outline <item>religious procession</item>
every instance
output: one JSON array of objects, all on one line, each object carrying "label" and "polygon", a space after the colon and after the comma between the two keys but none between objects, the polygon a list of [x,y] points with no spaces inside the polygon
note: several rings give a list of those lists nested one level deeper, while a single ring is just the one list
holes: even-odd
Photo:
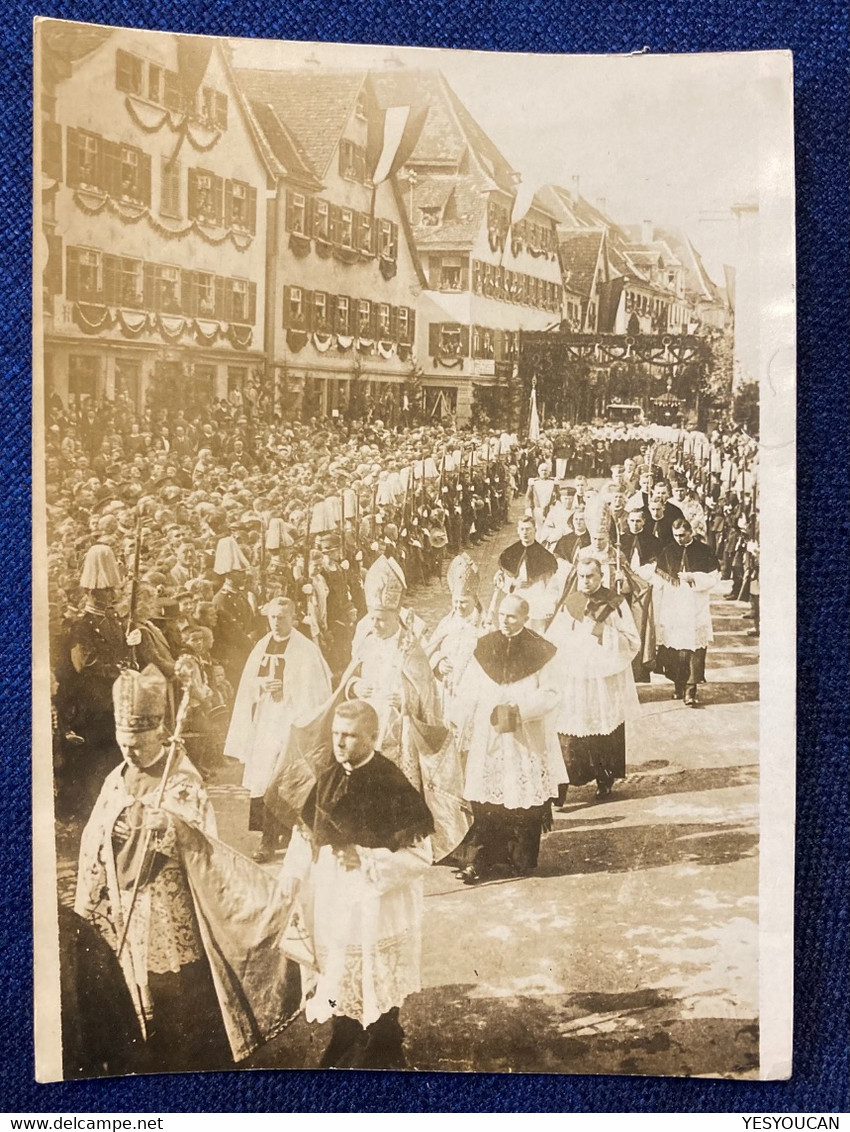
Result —
[{"label": "religious procession", "polygon": [[[540,425],[533,408],[527,436],[430,424],[391,427],[371,413],[363,420],[268,421],[247,398],[193,419],[138,416],[120,398],[75,416],[56,403],[48,407],[47,504],[55,808],[70,865],[60,904],[63,1052],[67,1077],[267,1065],[393,1069],[419,1066],[407,1048],[405,1003],[424,999],[423,937],[446,930],[432,911],[431,884],[497,904],[505,888],[535,877],[561,813],[592,821],[628,788],[635,721],[648,694],[678,701],[698,720],[713,634],[711,595],[746,605],[750,637],[759,634],[758,443],[738,427],[706,433],[656,425]],[[317,1030],[306,1051],[286,1053],[288,1035]],[[521,933],[524,914],[500,930]]]}]

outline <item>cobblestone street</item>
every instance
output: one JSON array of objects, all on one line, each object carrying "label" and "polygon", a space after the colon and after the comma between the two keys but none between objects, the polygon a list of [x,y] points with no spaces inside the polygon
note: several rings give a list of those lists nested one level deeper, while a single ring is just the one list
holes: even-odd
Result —
[{"label": "cobblestone street", "polygon": [[[640,689],[641,713],[627,737],[628,777],[603,804],[596,801],[592,785],[571,791],[567,810],[555,814],[553,831],[545,837],[538,872],[530,878],[494,881],[469,890],[442,867],[427,875],[422,989],[403,1009],[409,1062],[416,1069],[656,1074],[756,1075],[758,1060],[758,650],[744,606],[717,592],[712,601],[715,641],[708,653],[707,681],[696,712],[671,699],[671,685],[659,676]],[[309,1027],[301,1017],[250,1061],[252,1067],[315,1067],[327,1038],[326,1027]],[[210,788],[222,838],[249,854],[258,836],[247,832],[248,799],[236,781],[222,781]],[[499,553],[516,535],[510,525],[471,551],[481,567],[483,601],[488,600]],[[411,603],[432,628],[448,608],[448,591],[434,582],[412,594]],[[60,899],[72,899],[78,829],[64,828],[60,837]]]}]

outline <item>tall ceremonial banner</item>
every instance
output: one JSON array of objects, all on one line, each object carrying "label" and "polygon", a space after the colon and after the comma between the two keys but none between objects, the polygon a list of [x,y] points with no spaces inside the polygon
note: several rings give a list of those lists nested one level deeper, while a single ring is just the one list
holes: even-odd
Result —
[{"label": "tall ceremonial banner", "polygon": [[795,240],[791,56],[783,51],[664,55],[513,53],[212,37],[38,19],[35,24],[33,389],[35,1074],[39,1083],[205,1071],[355,1069],[452,1074],[604,1075],[612,1111],[626,1078],[667,1077],[692,1085],[787,1081],[792,1074],[795,743]]}]

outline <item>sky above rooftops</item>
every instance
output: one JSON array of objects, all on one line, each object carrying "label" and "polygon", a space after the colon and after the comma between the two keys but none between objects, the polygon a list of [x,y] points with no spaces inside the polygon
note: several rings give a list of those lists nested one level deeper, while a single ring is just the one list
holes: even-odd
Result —
[{"label": "sky above rooftops", "polygon": [[577,174],[581,195],[595,205],[604,197],[607,214],[622,226],[651,220],[660,227],[681,226],[691,238],[715,283],[723,284],[723,263],[739,264],[734,204],[757,200],[768,171],[758,169],[759,137],[771,105],[772,78],[760,78],[764,54],[589,56],[520,55],[410,48],[234,40],[234,61],[237,66],[273,69],[366,68],[439,67],[464,104],[527,184],[535,188],[550,182],[569,187]]}]

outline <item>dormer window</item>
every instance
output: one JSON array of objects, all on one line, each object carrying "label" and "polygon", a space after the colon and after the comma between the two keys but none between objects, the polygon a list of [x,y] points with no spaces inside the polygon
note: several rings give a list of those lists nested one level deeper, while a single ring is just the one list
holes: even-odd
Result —
[{"label": "dormer window", "polygon": [[438,205],[431,207],[424,207],[420,209],[420,221],[423,226],[436,227],[440,225],[440,209]]}]

